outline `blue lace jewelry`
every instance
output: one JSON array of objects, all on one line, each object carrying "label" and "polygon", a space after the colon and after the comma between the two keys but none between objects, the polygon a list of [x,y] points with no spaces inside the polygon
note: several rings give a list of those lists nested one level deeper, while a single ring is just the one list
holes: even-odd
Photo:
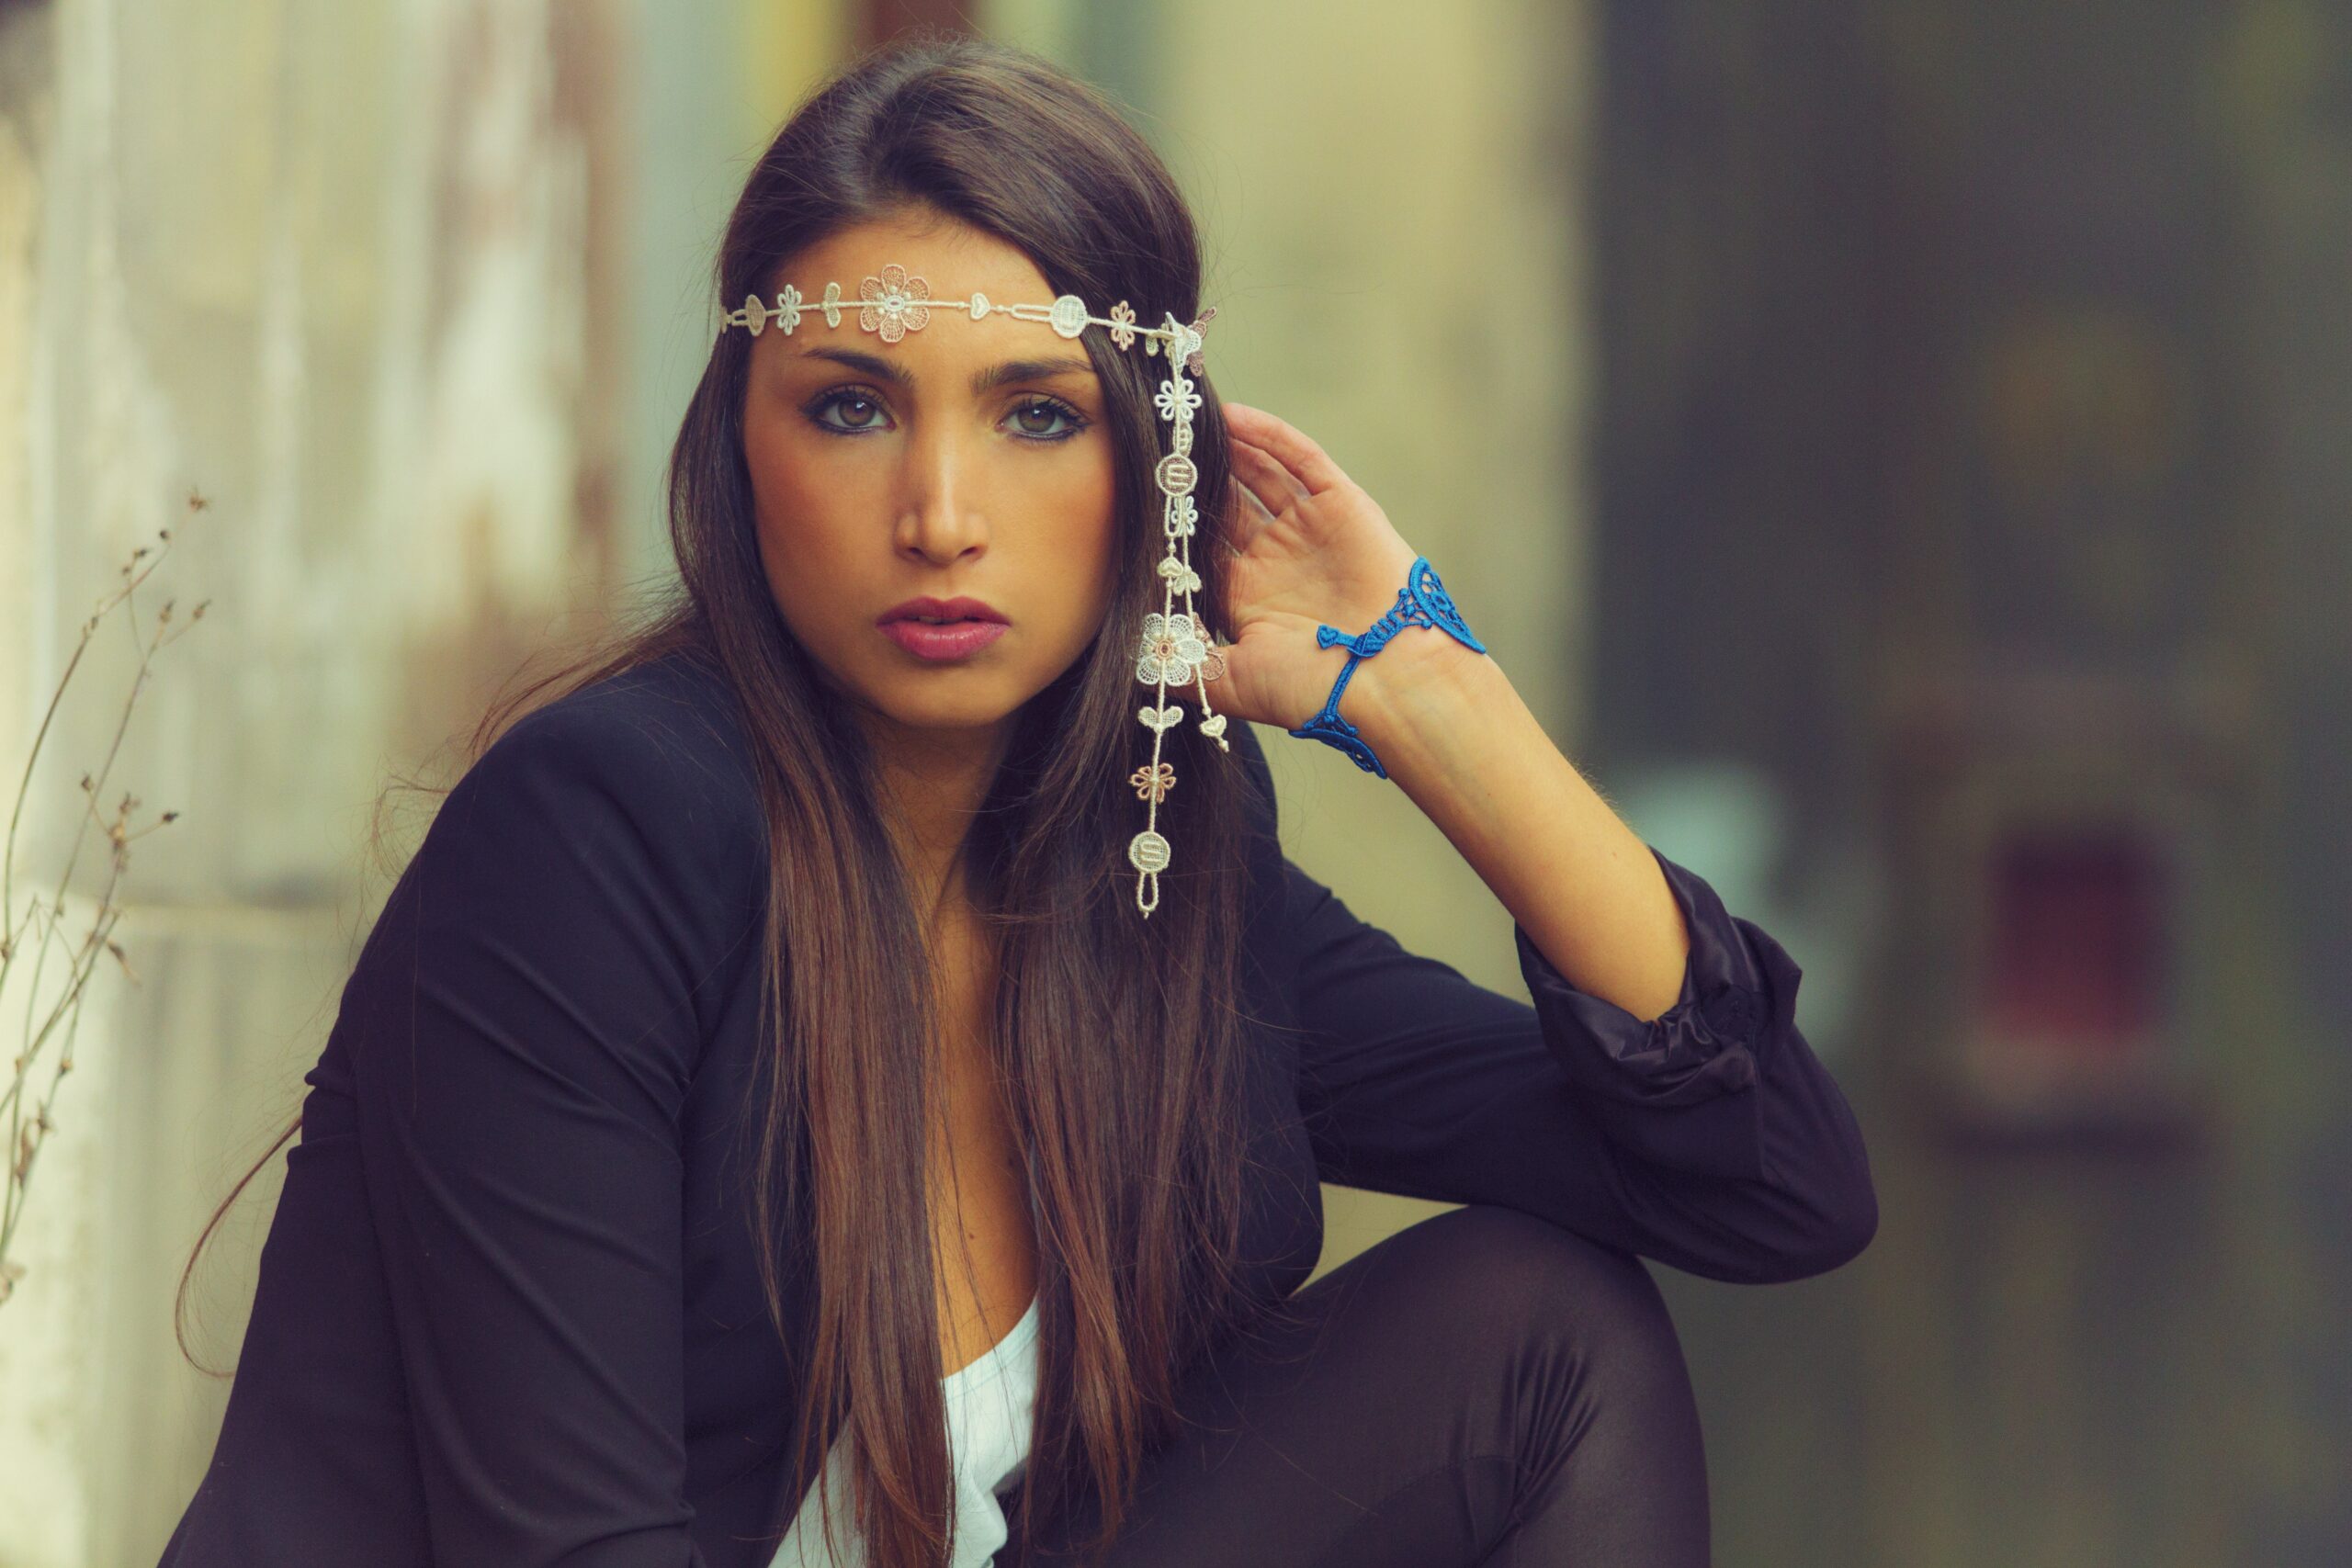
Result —
[{"label": "blue lace jewelry", "polygon": [[1351,637],[1329,625],[1318,625],[1317,637],[1318,648],[1346,646],[1351,653],[1321,710],[1305,724],[1286,732],[1295,737],[1318,739],[1345,752],[1362,769],[1383,778],[1389,776],[1372,748],[1339,712],[1340,701],[1359,663],[1375,654],[1408,625],[1440,628],[1476,651],[1487,652],[1485,646],[1472,634],[1426,558],[1416,558],[1393,606],[1361,635]]}]

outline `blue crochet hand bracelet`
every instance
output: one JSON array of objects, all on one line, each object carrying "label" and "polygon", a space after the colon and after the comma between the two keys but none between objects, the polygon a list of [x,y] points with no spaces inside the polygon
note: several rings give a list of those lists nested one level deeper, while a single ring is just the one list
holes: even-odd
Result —
[{"label": "blue crochet hand bracelet", "polygon": [[1321,710],[1304,725],[1287,731],[1291,736],[1320,740],[1346,753],[1363,769],[1385,779],[1388,774],[1373,749],[1338,711],[1340,699],[1359,663],[1377,653],[1408,625],[1441,628],[1475,651],[1487,652],[1485,646],[1472,634],[1426,558],[1416,558],[1393,606],[1362,634],[1351,637],[1329,625],[1317,626],[1317,647],[1347,646],[1351,653]]}]

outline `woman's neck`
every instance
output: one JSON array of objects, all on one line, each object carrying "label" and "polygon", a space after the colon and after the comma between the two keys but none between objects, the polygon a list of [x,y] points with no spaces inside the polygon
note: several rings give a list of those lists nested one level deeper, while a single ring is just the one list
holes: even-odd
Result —
[{"label": "woman's neck", "polygon": [[1001,761],[1010,724],[982,729],[929,730],[892,727],[869,731],[883,797],[884,815],[909,879],[918,912],[929,928],[968,912],[971,901],[965,874],[964,846]]}]

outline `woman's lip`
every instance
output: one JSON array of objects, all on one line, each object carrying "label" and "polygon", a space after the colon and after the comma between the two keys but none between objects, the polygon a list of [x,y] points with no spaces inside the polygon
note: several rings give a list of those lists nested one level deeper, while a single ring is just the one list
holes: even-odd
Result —
[{"label": "woman's lip", "polygon": [[965,658],[989,645],[1010,627],[1003,622],[967,620],[933,625],[912,619],[900,619],[882,624],[879,630],[910,653],[930,661],[948,661]]}]

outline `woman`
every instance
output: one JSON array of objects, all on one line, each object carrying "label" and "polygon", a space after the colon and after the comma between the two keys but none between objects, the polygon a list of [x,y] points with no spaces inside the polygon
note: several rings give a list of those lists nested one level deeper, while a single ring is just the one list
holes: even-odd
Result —
[{"label": "woman", "polygon": [[[681,592],[656,621],[499,735],[453,790],[371,931],[310,1086],[214,1463],[163,1558],[166,1565],[964,1563],[1703,1563],[1704,1465],[1688,1373],[1644,1255],[1719,1280],[1781,1281],[1836,1268],[1868,1244],[1876,1206],[1856,1121],[1792,1021],[1799,970],[1773,940],[1629,832],[1543,736],[1490,656],[1420,623],[1364,659],[1318,644],[1317,626],[1363,627],[1388,610],[1419,558],[1315,444],[1272,415],[1205,398],[1195,443],[1204,626],[1233,634],[1185,684],[1238,721],[1230,735],[1137,729],[1136,628],[1163,604],[1152,365],[1090,331],[1073,344],[995,315],[892,335],[856,326],[720,333],[673,451],[671,512]],[[970,40],[926,40],[862,60],[799,109],[749,177],[717,265],[721,299],[812,298],[825,282],[913,275],[999,300],[1136,301],[1146,320],[1198,321],[1199,245],[1166,170],[1100,96],[1024,53]],[[1403,950],[1283,857],[1256,722],[1304,727],[1346,668],[1350,726],[1511,908],[1532,1009]],[[1321,1249],[1318,1179],[1458,1202],[1302,1288]],[[1141,799],[1177,852],[1148,922],[1124,871]],[[910,628],[930,597],[997,623],[979,632]]]}]

